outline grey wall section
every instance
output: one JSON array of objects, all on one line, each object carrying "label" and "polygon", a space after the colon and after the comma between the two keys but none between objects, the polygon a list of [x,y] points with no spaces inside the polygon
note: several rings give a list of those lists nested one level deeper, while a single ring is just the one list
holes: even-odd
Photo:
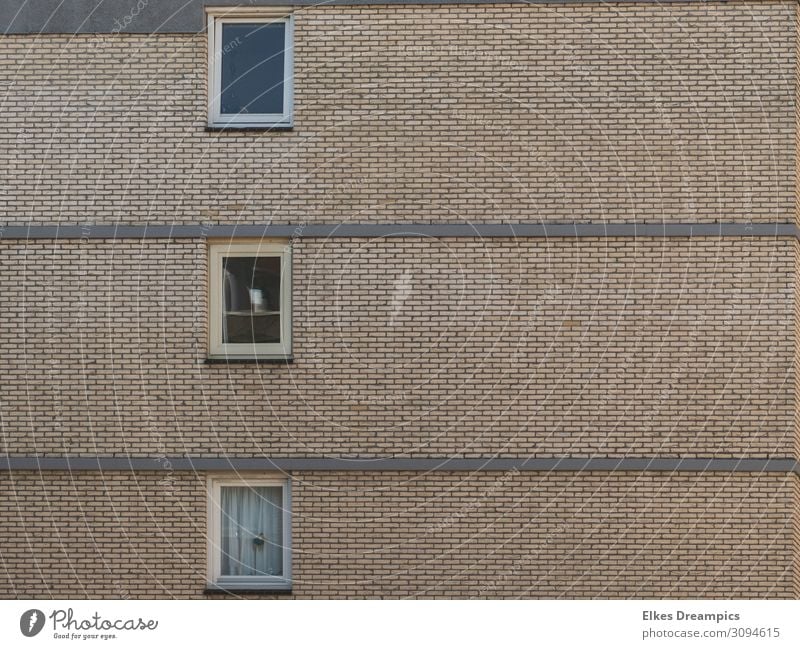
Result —
[{"label": "grey wall section", "polygon": [[503,237],[699,237],[764,237],[797,236],[799,232],[793,223],[758,224],[736,223],[693,224],[685,223],[637,224],[633,223],[539,223],[476,224],[385,224],[209,225],[132,225],[36,226],[0,226],[0,239],[116,239],[242,237],[279,237],[292,238],[315,237]]},{"label": "grey wall section", "polygon": [[507,458],[496,457],[470,458],[249,458],[222,457],[218,458],[164,457],[153,458],[139,457],[11,457],[0,457],[0,471],[33,470],[75,471],[80,470],[102,471],[107,470],[175,470],[198,471],[227,470],[236,471],[257,470],[302,471],[504,471],[510,470],[547,472],[552,471],[646,471],[669,472],[762,472],[800,473],[798,463],[789,458],[727,458],[589,457]]},{"label": "grey wall section", "polygon": [[[288,6],[299,7],[337,5],[448,4],[498,4],[497,0],[364,0],[296,0],[292,2],[276,0],[28,0],[0,0],[0,24],[4,34],[64,33],[68,34],[89,33],[195,33],[204,29],[204,6]],[[600,4],[595,0],[505,0],[500,4]],[[650,3],[691,2],[701,3],[706,0],[623,0],[623,3],[638,2]]]},{"label": "grey wall section", "polygon": [[[112,33],[197,32],[203,29],[203,4],[227,5],[236,3],[224,1],[219,2],[202,2],[198,0],[1,0],[0,5],[0,25],[5,34],[58,33]],[[238,4],[250,4],[244,0]]]}]

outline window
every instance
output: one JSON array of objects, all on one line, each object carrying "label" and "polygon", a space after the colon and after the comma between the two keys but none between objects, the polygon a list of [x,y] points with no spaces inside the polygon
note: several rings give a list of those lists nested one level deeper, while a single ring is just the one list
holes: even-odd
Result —
[{"label": "window", "polygon": [[291,585],[290,518],[290,501],[289,482],[284,479],[253,479],[211,478],[209,493],[209,582],[212,587],[230,589],[289,589]]},{"label": "window", "polygon": [[291,16],[270,16],[253,9],[218,9],[208,14],[209,72],[209,126],[217,127],[290,127],[292,123],[293,67],[293,25]]},{"label": "window", "polygon": [[210,248],[209,353],[212,358],[289,358],[291,354],[291,251],[289,243],[256,242],[212,244]]}]

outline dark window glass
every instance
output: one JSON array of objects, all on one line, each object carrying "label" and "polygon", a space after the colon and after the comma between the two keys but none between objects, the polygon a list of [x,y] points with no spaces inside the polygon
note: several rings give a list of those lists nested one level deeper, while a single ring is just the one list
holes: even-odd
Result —
[{"label": "dark window glass", "polygon": [[280,257],[223,257],[223,285],[223,343],[280,343],[280,283],[281,261]]},{"label": "dark window glass", "polygon": [[222,25],[222,38],[221,113],[226,114],[281,114],[284,110],[284,68],[286,23],[227,23]]}]

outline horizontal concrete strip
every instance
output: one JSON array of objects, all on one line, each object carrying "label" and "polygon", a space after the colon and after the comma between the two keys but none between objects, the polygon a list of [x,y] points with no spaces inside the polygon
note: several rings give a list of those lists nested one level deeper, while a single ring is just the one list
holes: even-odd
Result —
[{"label": "horizontal concrete strip", "polygon": [[58,226],[52,225],[0,226],[0,239],[155,239],[259,237],[300,238],[315,237],[428,237],[435,238],[458,237],[488,238],[497,237],[537,237],[541,238],[614,237],[798,237],[798,228],[792,223],[646,223],[539,223],[382,224],[376,223],[346,224],[236,225],[108,225]]},{"label": "horizontal concrete strip", "polygon": [[[69,0],[3,0],[0,4],[0,29],[7,34],[65,33],[69,34],[90,33],[105,34],[128,33],[197,33],[204,29],[204,5],[215,6],[233,5],[295,7],[370,5],[381,6],[415,4],[419,5],[524,4],[528,5],[553,4],[599,4],[598,0],[471,0],[297,0],[289,1],[283,0],[170,0]],[[701,3],[707,0],[622,0],[623,3],[663,4],[673,2]]]},{"label": "horizontal concrete strip", "polygon": [[230,457],[208,458],[174,457],[122,457],[12,456],[0,458],[0,471],[42,470],[47,471],[244,471],[255,470],[308,471],[505,471],[513,470],[547,472],[553,471],[574,472],[588,471],[709,472],[800,473],[800,465],[792,458],[742,458],[578,457],[527,458],[505,457],[459,458],[245,458]]}]

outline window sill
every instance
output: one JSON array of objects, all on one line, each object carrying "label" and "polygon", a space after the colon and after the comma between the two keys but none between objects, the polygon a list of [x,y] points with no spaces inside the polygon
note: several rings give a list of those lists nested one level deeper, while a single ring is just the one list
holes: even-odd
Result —
[{"label": "window sill", "polygon": [[213,132],[230,131],[234,132],[245,131],[267,132],[272,131],[292,131],[294,127],[291,125],[271,125],[267,124],[259,125],[228,125],[220,124],[218,125],[208,125],[204,128],[206,132]]},{"label": "window sill", "polygon": [[284,357],[209,357],[204,359],[202,364],[211,365],[244,364],[262,364],[285,365],[294,364],[294,359],[291,355]]},{"label": "window sill", "polygon": [[287,595],[292,595],[292,590],[291,585],[281,586],[263,586],[259,587],[235,586],[226,587],[217,585],[209,585],[204,589],[203,594],[208,595],[237,595],[260,594]]}]

